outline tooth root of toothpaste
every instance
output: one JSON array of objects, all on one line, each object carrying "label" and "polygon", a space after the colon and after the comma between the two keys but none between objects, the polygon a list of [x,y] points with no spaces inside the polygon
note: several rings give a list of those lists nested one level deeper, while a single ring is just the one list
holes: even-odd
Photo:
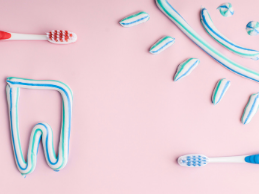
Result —
[{"label": "tooth root of toothpaste", "polygon": [[251,121],[253,117],[256,113],[258,109],[259,103],[259,93],[256,93],[251,95],[249,100],[244,110],[243,117],[242,115],[241,121],[243,124],[247,124]]},{"label": "tooth root of toothpaste", "polygon": [[203,50],[214,59],[222,65],[233,72],[237,74],[252,80],[259,82],[259,73],[236,63],[229,59],[214,48],[210,45],[191,28],[190,26],[176,10],[169,4],[167,0],[156,0],[156,2],[161,11],[173,21],[190,39]]},{"label": "tooth root of toothpaste", "polygon": [[187,76],[197,67],[200,62],[200,60],[196,58],[190,58],[186,60],[179,65],[177,69],[176,73],[174,77],[174,81],[177,81]]},{"label": "tooth root of toothpaste", "polygon": [[212,101],[214,105],[218,104],[221,100],[230,86],[230,81],[224,78],[224,79],[219,80],[216,85],[215,89],[214,89],[212,97]]},{"label": "tooth root of toothpaste", "polygon": [[259,22],[251,21],[247,24],[246,29],[247,33],[252,36],[255,36],[259,34]]},{"label": "tooth root of toothpaste", "polygon": [[[9,77],[7,80],[6,92],[9,111],[11,137],[16,164],[20,173],[24,176],[30,173],[35,169],[37,158],[38,151],[40,140],[42,140],[43,147],[46,160],[49,166],[54,170],[59,170],[65,167],[66,163],[67,164],[69,152],[69,143],[71,126],[72,106],[73,95],[71,89],[65,84],[61,82],[52,80],[37,80],[17,78],[13,77]],[[61,127],[59,147],[57,157],[54,150],[53,141],[53,133],[51,127],[46,123],[40,123],[36,124],[32,130],[30,138],[29,146],[28,150],[27,161],[25,161],[22,151],[21,147],[19,131],[18,114],[18,103],[20,91],[20,88],[35,89],[43,89],[54,90],[58,91],[61,95],[62,99],[62,123]]]},{"label": "tooth root of toothpaste", "polygon": [[121,26],[126,27],[131,27],[145,22],[149,20],[150,17],[148,13],[144,12],[140,12],[136,14],[134,14],[132,15],[123,19],[119,22]]},{"label": "tooth root of toothpaste", "polygon": [[229,17],[233,15],[234,14],[234,10],[232,4],[230,3],[225,3],[221,5],[216,9],[220,9],[219,10],[222,16],[227,17]]},{"label": "tooth root of toothpaste", "polygon": [[234,43],[227,38],[219,32],[217,28],[214,25],[208,12],[206,8],[202,8],[200,14],[201,18],[201,22],[203,26],[210,36],[226,48],[232,52],[242,57],[254,59],[252,60],[258,60],[259,58],[259,51],[242,47]]},{"label": "tooth root of toothpaste", "polygon": [[149,52],[152,54],[157,54],[163,51],[169,47],[174,44],[175,40],[176,39],[169,36],[166,36],[164,37],[159,40],[151,47]]}]

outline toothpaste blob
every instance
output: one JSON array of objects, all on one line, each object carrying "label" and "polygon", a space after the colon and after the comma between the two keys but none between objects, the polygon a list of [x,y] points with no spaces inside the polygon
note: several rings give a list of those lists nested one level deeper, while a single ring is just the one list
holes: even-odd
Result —
[{"label": "toothpaste blob", "polygon": [[208,33],[210,35],[218,42],[229,50],[238,55],[242,57],[254,59],[252,60],[258,60],[259,58],[259,53],[258,51],[242,47],[234,43],[227,38],[219,32],[217,28],[214,25],[208,12],[206,8],[202,8],[201,11],[200,15],[201,17],[201,22],[203,26]]},{"label": "toothpaste blob", "polygon": [[159,40],[151,47],[149,52],[152,54],[157,54],[161,52],[169,47],[174,44],[175,40],[175,38],[168,36],[166,36],[164,37]]},{"label": "toothpaste blob", "polygon": [[[52,80],[37,80],[17,78],[13,77],[9,77],[7,80],[6,92],[9,111],[10,127],[11,133],[11,137],[16,164],[19,170],[24,177],[35,169],[37,158],[38,148],[41,139],[42,141],[43,147],[46,160],[48,164],[54,171],[58,171],[65,167],[67,163],[69,154],[69,143],[71,126],[72,106],[73,95],[71,89],[65,84],[61,82]],[[62,123],[61,127],[59,147],[57,157],[54,150],[53,141],[53,133],[51,127],[46,123],[39,123],[34,126],[31,133],[29,145],[27,158],[27,162],[25,162],[21,147],[19,131],[18,114],[18,105],[20,90],[20,88],[33,89],[43,89],[54,90],[58,91],[61,95],[63,104],[62,111]]]},{"label": "toothpaste blob", "polygon": [[120,25],[124,27],[129,27],[137,25],[145,22],[149,20],[150,17],[148,13],[144,12],[139,12],[139,13],[132,15],[123,19],[118,23],[122,24]]},{"label": "toothpaste blob", "polygon": [[218,51],[210,45],[196,33],[182,17],[167,1],[168,0],[156,0],[156,2],[161,11],[171,19],[188,37],[197,45],[209,55],[218,62],[228,69],[237,74],[255,81],[259,82],[259,73],[257,72],[242,66],[234,62],[223,55]]},{"label": "toothpaste blob", "polygon": [[174,77],[174,81],[177,81],[183,78],[188,75],[197,67],[200,62],[200,60],[196,58],[190,58],[180,64],[177,69],[176,73]]},{"label": "toothpaste blob", "polygon": [[224,78],[224,79],[219,80],[217,83],[215,88],[213,92],[212,99],[212,103],[215,105],[219,103],[223,97],[230,86],[230,81]]},{"label": "toothpaste blob", "polygon": [[244,111],[241,121],[243,124],[247,124],[251,121],[253,117],[256,113],[258,109],[259,101],[259,93],[256,93],[251,95],[249,100],[244,110]]},{"label": "toothpaste blob", "polygon": [[232,3],[225,3],[221,5],[216,9],[220,9],[219,10],[222,16],[227,17],[229,17],[233,15],[234,14],[234,10],[232,5],[230,4]]},{"label": "toothpaste blob", "polygon": [[246,25],[246,30],[249,35],[254,36],[258,35],[259,33],[259,22],[251,21]]}]

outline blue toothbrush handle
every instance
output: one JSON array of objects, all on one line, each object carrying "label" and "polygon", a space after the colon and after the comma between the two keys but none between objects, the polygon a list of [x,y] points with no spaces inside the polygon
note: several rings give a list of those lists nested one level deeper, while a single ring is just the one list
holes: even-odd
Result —
[{"label": "blue toothbrush handle", "polygon": [[255,154],[257,155],[250,155],[245,157],[245,162],[249,163],[258,164],[259,164],[259,154]]}]

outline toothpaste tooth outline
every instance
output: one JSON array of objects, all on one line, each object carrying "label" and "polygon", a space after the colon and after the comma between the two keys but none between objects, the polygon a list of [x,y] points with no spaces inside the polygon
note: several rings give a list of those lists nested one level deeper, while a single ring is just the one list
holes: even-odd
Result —
[{"label": "toothpaste tooth outline", "polygon": [[248,102],[245,108],[242,116],[241,121],[243,124],[247,124],[250,123],[250,122],[256,113],[258,109],[259,105],[259,93],[255,93],[257,94],[252,94],[250,97]]},{"label": "toothpaste tooth outline", "polygon": [[259,73],[238,64],[229,59],[222,54],[210,45],[196,33],[182,17],[167,1],[168,0],[156,0],[157,5],[161,11],[173,21],[190,39],[209,55],[218,62],[228,69],[235,73],[252,80],[259,82]]},{"label": "toothpaste tooth outline", "polygon": [[225,3],[221,5],[216,9],[220,9],[219,10],[222,16],[227,17],[229,17],[233,15],[234,14],[234,10],[232,4],[230,3]]},{"label": "toothpaste tooth outline", "polygon": [[186,60],[179,65],[176,72],[174,77],[174,81],[177,81],[187,76],[197,67],[200,62],[200,60],[196,58],[190,58]]},{"label": "toothpaste tooth outline", "polygon": [[[38,149],[40,141],[41,139],[43,145],[45,157],[48,164],[53,170],[58,171],[65,167],[68,161],[69,151],[69,144],[71,127],[72,105],[73,95],[72,91],[69,86],[60,81],[50,80],[39,80],[27,79],[12,77],[8,77],[7,80],[6,92],[9,111],[9,115],[11,136],[12,143],[15,160],[17,167],[20,172],[24,177],[35,169],[36,165]],[[33,89],[45,89],[58,91],[61,95],[62,99],[62,121],[58,153],[57,157],[54,150],[53,141],[53,133],[51,127],[46,123],[39,123],[35,125],[31,133],[29,145],[27,158],[27,162],[25,162],[21,147],[19,131],[18,112],[18,104],[19,100],[20,88]]]},{"label": "toothpaste tooth outline", "polygon": [[215,88],[213,92],[212,99],[212,103],[215,105],[219,103],[225,94],[228,89],[229,89],[230,85],[230,81],[224,78],[220,80],[217,83]]},{"label": "toothpaste tooth outline", "polygon": [[175,40],[176,39],[170,36],[164,36],[164,37],[160,39],[151,47],[149,52],[152,54],[158,54],[165,50],[166,49],[174,44]]},{"label": "toothpaste tooth outline", "polygon": [[242,57],[254,59],[252,60],[258,60],[259,58],[259,51],[242,47],[234,43],[223,35],[218,30],[213,23],[213,22],[206,8],[202,8],[200,14],[201,23],[209,35],[226,48],[232,52]]},{"label": "toothpaste tooth outline", "polygon": [[143,12],[139,12],[135,14],[129,16],[123,19],[119,22],[121,26],[126,27],[131,27],[145,22],[149,20],[150,18],[149,14],[145,12],[141,11]]}]

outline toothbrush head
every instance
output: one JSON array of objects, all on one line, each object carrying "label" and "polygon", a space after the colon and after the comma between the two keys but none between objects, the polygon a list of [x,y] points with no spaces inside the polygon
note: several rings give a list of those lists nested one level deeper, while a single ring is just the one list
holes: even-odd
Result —
[{"label": "toothbrush head", "polygon": [[59,44],[67,44],[75,42],[77,39],[77,35],[75,33],[64,30],[53,30],[51,31],[45,34],[47,34],[48,41],[52,43]]},{"label": "toothbrush head", "polygon": [[181,156],[178,158],[178,163],[180,166],[191,167],[200,167],[206,165],[208,162],[208,157],[205,156],[200,154],[191,154],[187,155]]}]

